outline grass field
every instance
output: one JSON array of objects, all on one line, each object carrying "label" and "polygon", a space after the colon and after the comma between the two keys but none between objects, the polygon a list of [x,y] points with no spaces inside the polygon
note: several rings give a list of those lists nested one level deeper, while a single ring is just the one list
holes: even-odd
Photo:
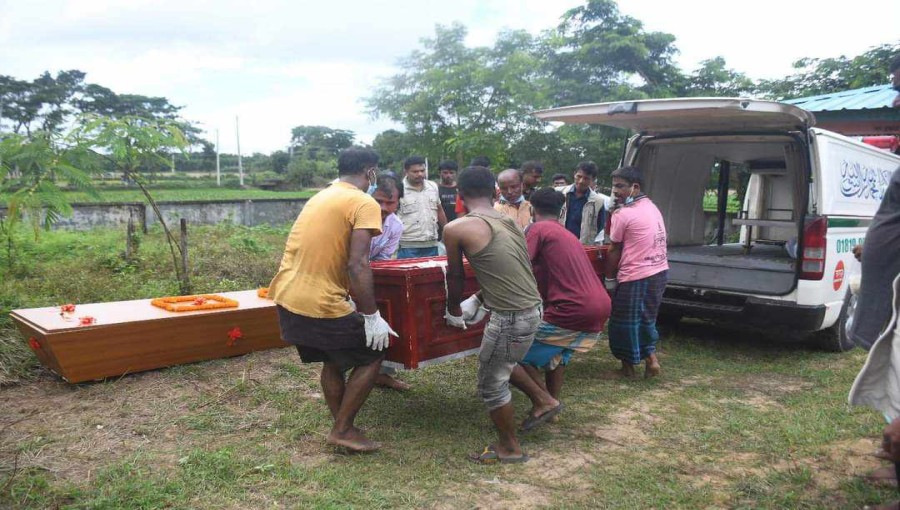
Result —
[{"label": "grass field", "polygon": [[[240,189],[218,188],[164,189],[151,189],[151,193],[155,200],[160,202],[169,201],[237,200],[277,198],[308,198],[315,194],[317,190],[285,191],[269,191],[257,189]],[[71,203],[145,202],[143,194],[137,189],[101,190],[99,200],[83,192],[64,192]],[[6,201],[3,195],[0,195],[0,205],[5,205]]]},{"label": "grass field", "polygon": [[[372,455],[342,455],[324,444],[330,418],[318,385],[317,366],[301,365],[294,350],[285,349],[131,375],[105,382],[69,386],[37,365],[8,321],[0,326],[0,410],[0,508],[46,509],[183,508],[812,508],[857,508],[896,497],[896,489],[870,485],[861,476],[882,463],[870,455],[878,446],[883,423],[874,411],[847,408],[846,393],[865,356],[859,351],[839,355],[823,353],[762,334],[685,321],[661,341],[662,378],[624,382],[614,376],[616,365],[604,345],[573,360],[562,395],[567,407],[559,420],[524,438],[524,447],[533,459],[524,465],[476,466],[464,458],[493,439],[492,427],[475,394],[476,360],[469,358],[401,374],[414,387],[409,393],[375,390],[357,421],[385,449]],[[0,297],[3,309],[166,295],[174,288],[157,232],[142,238],[139,259],[127,264],[118,257],[121,233],[100,231],[88,233],[51,232],[38,245],[25,239],[11,271],[0,257]],[[193,236],[204,249],[192,261],[197,291],[247,289],[265,283],[277,264],[287,229],[197,228]],[[517,392],[514,402],[521,417],[528,406]]]}]

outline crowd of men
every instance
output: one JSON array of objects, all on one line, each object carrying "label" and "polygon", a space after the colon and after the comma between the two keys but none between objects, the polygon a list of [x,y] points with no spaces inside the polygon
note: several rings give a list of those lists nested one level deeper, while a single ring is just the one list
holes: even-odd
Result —
[{"label": "crowd of men", "polygon": [[[659,212],[642,190],[643,180],[638,168],[628,167],[613,171],[612,198],[596,191],[598,166],[589,160],[576,165],[571,185],[565,175],[554,175],[552,187],[541,187],[544,166],[534,160],[493,175],[488,158],[477,158],[461,172],[452,160],[438,164],[439,183],[428,180],[426,159],[414,156],[404,160],[402,177],[388,171],[378,172],[378,156],[373,150],[353,147],[342,152],[338,159],[339,179],[308,201],[292,228],[279,269],[269,288],[277,307],[283,340],[296,346],[303,363],[323,363],[321,386],[334,422],[326,442],[357,452],[373,451],[381,447],[354,424],[355,417],[375,384],[401,390],[410,388],[381,363],[394,332],[375,306],[371,261],[447,255],[447,325],[465,329],[487,318],[479,354],[478,391],[498,432],[499,440],[471,456],[476,463],[522,462],[528,459],[516,437],[556,418],[565,407],[560,398],[565,369],[574,354],[590,350],[600,341],[607,322],[611,351],[622,363],[621,375],[635,377],[635,365],[645,362],[645,378],[660,375],[655,319],[667,273],[665,229]],[[611,243],[607,276],[618,283],[608,291],[594,269],[583,246]],[[522,422],[516,423],[509,384],[524,392],[533,405]],[[464,299],[463,256],[472,267],[481,290]]]}]

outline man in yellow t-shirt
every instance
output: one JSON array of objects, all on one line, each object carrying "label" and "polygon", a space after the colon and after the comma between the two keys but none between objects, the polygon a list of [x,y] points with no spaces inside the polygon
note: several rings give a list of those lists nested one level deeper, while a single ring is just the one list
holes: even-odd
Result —
[{"label": "man in yellow t-shirt", "polygon": [[[366,191],[374,181],[379,156],[370,149],[354,147],[342,151],[338,158],[339,182],[318,193],[307,202],[291,229],[279,270],[270,284],[269,295],[277,305],[282,339],[296,347],[303,363],[323,362],[321,385],[334,422],[326,442],[362,453],[379,449],[380,445],[368,439],[353,422],[374,384],[391,334],[396,335],[381,316],[375,304],[372,274],[369,264],[369,252],[372,237],[381,233],[382,223],[380,206]],[[350,293],[356,298],[356,310],[347,299]],[[345,382],[346,371],[351,374]]]}]

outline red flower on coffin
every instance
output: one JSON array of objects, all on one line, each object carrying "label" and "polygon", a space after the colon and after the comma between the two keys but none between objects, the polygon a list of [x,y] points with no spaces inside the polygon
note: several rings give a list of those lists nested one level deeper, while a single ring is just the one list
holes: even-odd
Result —
[{"label": "red flower on coffin", "polygon": [[70,304],[65,304],[60,306],[60,311],[63,313],[71,313],[75,312],[76,307],[75,304],[69,303]]},{"label": "red flower on coffin", "polygon": [[90,316],[84,316],[79,318],[79,323],[81,326],[85,326],[92,325],[96,323],[96,319],[94,317]]},{"label": "red flower on coffin", "polygon": [[41,349],[41,345],[40,344],[35,337],[30,337],[28,342],[29,346],[32,350],[37,351]]},{"label": "red flower on coffin", "polygon": [[195,299],[192,303],[194,305],[201,306],[199,305],[204,305],[207,301],[207,299],[201,296]]},{"label": "red flower on coffin", "polygon": [[237,340],[243,337],[242,331],[236,326],[230,330],[226,335],[230,338],[226,344],[229,347],[234,346]]}]

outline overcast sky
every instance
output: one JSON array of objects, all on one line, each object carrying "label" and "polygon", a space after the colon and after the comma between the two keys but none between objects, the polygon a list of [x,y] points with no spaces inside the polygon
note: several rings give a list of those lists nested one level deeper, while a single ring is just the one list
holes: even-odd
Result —
[{"label": "overcast sky", "polygon": [[[242,153],[268,152],[287,146],[293,125],[322,125],[354,131],[361,141],[370,142],[377,133],[393,125],[367,117],[362,101],[399,59],[420,47],[420,38],[432,36],[435,25],[459,21],[469,28],[469,45],[488,45],[502,28],[525,29],[535,33],[556,25],[565,10],[583,3],[575,0],[346,0],[342,1],[132,0],[0,0],[0,73],[30,80],[46,70],[78,69],[87,73],[87,81],[108,87],[117,92],[167,97],[172,103],[184,106],[183,117],[200,122],[212,142],[218,127],[222,152],[235,152],[235,116],[239,115]],[[675,34],[681,67],[692,71],[700,60],[722,55],[730,66],[756,79],[783,77],[791,72],[791,62],[802,57],[854,56],[873,46],[896,41],[900,35],[900,0],[867,3],[842,3],[839,8],[813,1],[757,0],[738,7],[736,2],[691,0],[621,0],[620,11],[644,21],[646,29]]]}]

